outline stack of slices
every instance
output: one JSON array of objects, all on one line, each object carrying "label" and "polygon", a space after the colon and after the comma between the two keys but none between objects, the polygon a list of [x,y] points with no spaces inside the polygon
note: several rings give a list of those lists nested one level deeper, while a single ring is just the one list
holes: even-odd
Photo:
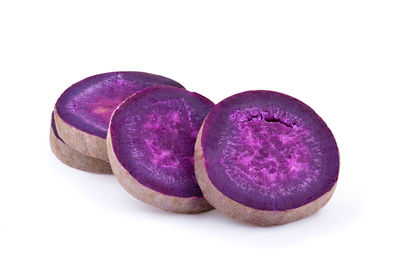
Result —
[{"label": "stack of slices", "polygon": [[109,174],[113,173],[127,192],[141,201],[165,210],[180,213],[197,213],[207,211],[214,207],[231,217],[245,222],[264,226],[288,223],[310,215],[326,204],[333,194],[339,173],[339,154],[335,139],[324,121],[309,107],[297,99],[281,93],[263,90],[243,92],[227,98],[216,105],[200,94],[188,91],[177,82],[162,76],[140,72],[110,72],[89,77],[69,87],[58,99],[51,117],[50,144],[55,155],[66,165],[88,172]]}]

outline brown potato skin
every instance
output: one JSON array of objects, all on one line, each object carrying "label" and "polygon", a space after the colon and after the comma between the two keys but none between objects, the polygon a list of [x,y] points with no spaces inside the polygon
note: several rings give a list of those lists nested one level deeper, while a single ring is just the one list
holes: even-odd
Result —
[{"label": "brown potato skin", "polygon": [[62,140],[71,147],[79,152],[88,156],[106,161],[108,161],[106,142],[106,140],[97,136],[89,134],[85,132],[78,129],[62,120],[58,114],[56,109],[54,109],[54,117],[57,131]]},{"label": "brown potato skin", "polygon": [[214,208],[202,197],[191,197],[185,198],[167,195],[156,191],[143,185],[132,176],[129,173],[119,162],[114,152],[112,144],[112,139],[110,136],[110,129],[107,136],[107,145],[108,155],[112,170],[119,182],[126,191],[136,198],[146,203],[161,209],[172,212],[189,214],[205,212]]},{"label": "brown potato skin", "polygon": [[73,168],[93,173],[104,174],[112,174],[111,166],[108,162],[88,156],[77,151],[65,143],[58,139],[54,132],[52,127],[50,127],[50,135],[49,137],[50,141],[50,145],[53,152],[58,159],[65,164]]},{"label": "brown potato skin", "polygon": [[272,211],[255,209],[241,204],[229,198],[219,191],[213,184],[208,177],[204,162],[203,150],[201,144],[202,132],[205,120],[200,130],[196,141],[195,150],[195,172],[197,181],[207,201],[214,207],[230,217],[237,220],[260,226],[268,226],[284,224],[298,220],[308,216],[314,213],[324,206],[330,199],[336,187],[336,182],[330,191],[314,201],[294,209],[282,211]]}]

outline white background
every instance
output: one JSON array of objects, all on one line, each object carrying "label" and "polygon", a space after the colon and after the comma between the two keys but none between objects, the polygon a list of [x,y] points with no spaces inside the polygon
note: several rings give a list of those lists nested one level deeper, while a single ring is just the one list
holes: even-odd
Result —
[{"label": "white background", "polygon": [[[0,1],[1,173],[0,192],[0,273],[11,273],[366,273],[399,273],[400,226],[399,221],[400,182],[399,178],[400,62],[400,9],[398,1],[156,1],[10,1]],[[93,74],[118,70],[137,70],[160,74],[177,80],[190,90],[199,92],[216,102],[237,92],[254,89],[268,89],[287,93],[307,103],[327,122],[336,137],[341,155],[341,168],[337,190],[329,204],[316,214],[303,220],[283,226],[262,228],[236,222],[216,211],[198,215],[180,215],[164,212],[137,201],[126,193],[112,176],[94,175],[69,168],[56,159],[50,149],[48,139],[51,112],[58,95],[71,84]]]}]

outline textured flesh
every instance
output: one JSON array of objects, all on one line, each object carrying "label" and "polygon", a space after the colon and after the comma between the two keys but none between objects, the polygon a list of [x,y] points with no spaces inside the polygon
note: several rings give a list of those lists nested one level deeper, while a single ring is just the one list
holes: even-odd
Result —
[{"label": "textured flesh", "polygon": [[332,189],[337,179],[339,168],[339,157],[337,145],[331,132],[324,122],[313,110],[303,103],[289,96],[280,93],[268,91],[249,91],[228,98],[217,105],[206,119],[203,130],[202,145],[207,173],[210,180],[218,190],[231,199],[252,208],[264,210],[288,210],[310,203]]},{"label": "textured flesh", "polygon": [[69,87],[60,97],[57,102],[56,107],[57,113],[62,120],[82,131],[102,138],[106,138],[110,117],[115,108],[128,97],[137,92],[151,86],[158,85],[168,85],[178,87],[182,87],[180,84],[172,80],[161,76],[140,72],[111,72],[97,75],[87,78]]},{"label": "textured flesh", "polygon": [[181,197],[202,197],[201,191],[196,181],[193,166],[194,146],[198,132],[204,119],[213,106],[212,102],[200,95],[181,89],[163,86],[147,89],[126,100],[114,113],[110,127],[110,134],[114,152],[118,160],[131,176],[143,185],[164,194]]}]

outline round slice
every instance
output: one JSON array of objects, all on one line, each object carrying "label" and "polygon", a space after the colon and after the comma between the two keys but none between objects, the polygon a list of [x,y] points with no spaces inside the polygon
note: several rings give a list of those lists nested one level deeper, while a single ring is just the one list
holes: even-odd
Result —
[{"label": "round slice", "polygon": [[168,85],[178,87],[183,87],[178,83],[165,77],[141,72],[111,72],[97,75],[87,78],[71,86],[61,95],[56,104],[54,116],[58,132],[61,138],[69,145],[76,150],[86,155],[108,161],[106,145],[106,137],[110,118],[112,113],[117,106],[128,97],[137,92],[148,87],[156,85]]},{"label": "round slice", "polygon": [[50,142],[51,148],[56,157],[62,162],[67,165],[74,168],[85,171],[95,173],[108,174],[112,174],[111,166],[110,166],[109,162],[99,159],[94,158],[83,154],[75,150],[63,141],[58,134],[55,124],[54,118],[54,114],[52,112],[52,118],[50,132]]},{"label": "round slice", "polygon": [[259,90],[240,93],[230,97],[217,104],[204,121],[196,142],[195,155],[195,169],[197,180],[207,201],[227,215],[241,221],[263,226],[283,224],[303,218],[315,212],[327,203],[333,193],[338,178],[339,166],[339,155],[336,142],[330,130],[322,119],[309,107],[295,98],[276,92]]},{"label": "round slice", "polygon": [[194,169],[194,147],[197,134],[204,119],[213,106],[211,101],[200,95],[183,89],[164,86],[159,86],[147,89],[130,97],[117,108],[112,116],[107,139],[108,154],[113,172],[123,187],[132,195],[142,201],[165,210],[180,213],[197,213],[213,209],[204,198],[195,178]]}]

